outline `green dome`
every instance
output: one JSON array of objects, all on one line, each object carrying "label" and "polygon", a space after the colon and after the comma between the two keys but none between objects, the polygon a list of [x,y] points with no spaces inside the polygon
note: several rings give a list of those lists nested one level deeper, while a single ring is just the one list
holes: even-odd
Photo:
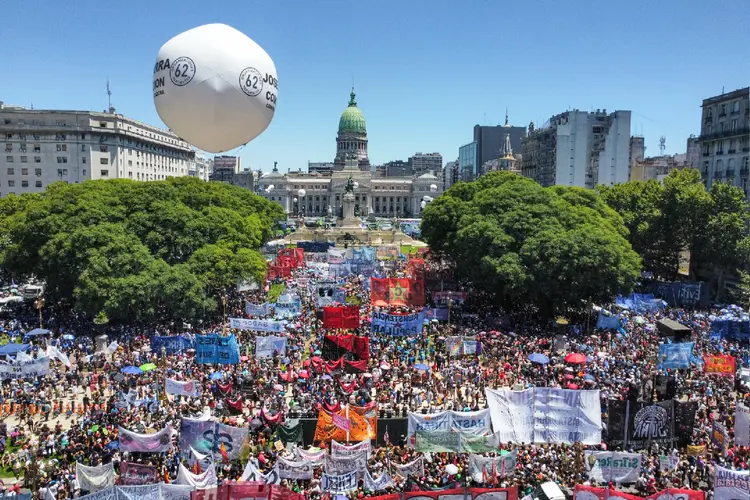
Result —
[{"label": "green dome", "polygon": [[348,107],[344,111],[341,116],[339,124],[339,133],[349,133],[366,134],[366,124],[365,119],[355,100],[355,92],[352,90]]}]

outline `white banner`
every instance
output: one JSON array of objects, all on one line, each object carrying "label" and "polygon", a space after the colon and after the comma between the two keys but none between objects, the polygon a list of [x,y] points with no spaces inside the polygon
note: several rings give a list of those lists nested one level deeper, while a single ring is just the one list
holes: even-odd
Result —
[{"label": "white banner", "polygon": [[173,484],[182,485],[188,485],[200,489],[208,488],[217,485],[217,477],[213,463],[206,471],[199,475],[194,474],[187,469],[182,463],[179,467],[178,475]]},{"label": "white banner", "polygon": [[614,452],[606,451],[593,452],[585,451],[585,462],[589,477],[589,479],[600,483],[609,482],[613,482],[623,484],[634,483],[638,480],[641,464],[641,455],[637,453]]},{"label": "white banner", "polygon": [[195,397],[200,395],[199,385],[197,381],[193,380],[187,381],[180,381],[166,378],[165,389],[167,394]]},{"label": "white banner", "polygon": [[80,497],[76,500],[184,500],[191,500],[191,492],[195,490],[194,486],[159,483],[152,485],[109,487],[94,493]]},{"label": "white banner", "polygon": [[68,356],[61,351],[55,346],[50,345],[47,349],[46,354],[50,359],[57,359],[61,362],[67,367],[69,368],[72,366]]},{"label": "white banner", "polygon": [[749,475],[748,471],[737,471],[724,468],[715,464],[714,483],[714,500],[750,500],[750,488]]},{"label": "white banner", "polygon": [[271,336],[266,337],[256,337],[256,347],[255,354],[256,358],[262,358],[273,357],[274,353],[277,353],[280,357],[284,357],[286,355],[287,337]]},{"label": "white banner", "polygon": [[77,498],[76,500],[118,500],[118,495],[116,487],[109,487],[105,489],[94,493],[83,496]]},{"label": "white banner", "polygon": [[26,362],[7,364],[0,364],[0,380],[7,380],[23,378],[34,378],[46,375],[50,373],[49,362],[49,357],[42,357],[30,362]]},{"label": "white banner", "polygon": [[371,443],[369,439],[352,445],[346,445],[333,440],[331,444],[331,457],[337,459],[347,458],[358,455],[363,451],[368,457],[371,452]]},{"label": "white banner", "polygon": [[264,483],[269,485],[280,484],[281,480],[278,471],[276,467],[264,475],[258,468],[254,458],[249,460],[241,476],[240,481],[264,482]]},{"label": "white banner", "polygon": [[430,414],[424,414],[409,412],[408,417],[407,446],[413,448],[416,444],[416,431],[448,431],[452,430],[460,432],[464,435],[472,435],[479,436],[491,433],[491,413],[489,409],[468,412],[446,411]]},{"label": "white banner", "polygon": [[118,426],[119,442],[119,448],[121,451],[154,453],[167,452],[172,449],[172,439],[171,441],[172,429],[170,425],[155,434],[141,434],[133,432]]},{"label": "white banner", "polygon": [[338,475],[330,475],[327,473],[323,473],[321,487],[322,491],[338,494],[343,494],[348,492],[357,488],[358,481],[357,477],[358,473],[355,471],[349,473]]},{"label": "white banner", "polygon": [[307,480],[312,479],[313,475],[313,466],[311,463],[304,461],[291,461],[279,456],[277,457],[276,466],[278,473],[280,479]]},{"label": "white banner", "polygon": [[742,446],[750,446],[750,408],[746,407],[741,402],[736,403],[735,416],[734,430],[735,438],[735,445]]},{"label": "white banner", "polygon": [[106,488],[113,486],[115,481],[115,475],[112,463],[93,467],[84,465],[76,462],[76,476],[81,490],[93,493]]},{"label": "white banner", "polygon": [[160,500],[190,500],[191,496],[191,492],[195,489],[193,486],[187,485],[163,484],[159,484],[159,496]]},{"label": "white banner", "polygon": [[311,451],[305,450],[301,448],[297,448],[296,452],[297,456],[300,460],[304,460],[310,462],[314,465],[318,466],[323,465],[325,458],[326,454],[325,450]]},{"label": "white banner", "polygon": [[368,456],[366,451],[362,451],[357,454],[344,458],[334,458],[331,456],[325,455],[325,471],[330,474],[338,474],[347,473],[353,471],[362,471],[366,469]]},{"label": "white banner", "polygon": [[247,330],[259,331],[275,333],[279,333],[284,332],[284,324],[282,321],[278,321],[266,319],[254,319],[234,318],[230,318],[230,326],[232,329]]},{"label": "white banner", "polygon": [[418,478],[424,476],[424,458],[423,456],[409,463],[402,465],[394,464],[396,474],[402,478],[407,479],[410,475]]},{"label": "white banner", "polygon": [[474,454],[469,454],[468,468],[469,474],[475,482],[482,484],[486,482],[484,478],[502,477],[510,475],[514,472],[517,464],[517,449],[512,452],[498,457],[485,457]]},{"label": "white banner", "polygon": [[382,473],[377,479],[373,479],[368,470],[366,470],[364,477],[364,489],[373,492],[385,490],[388,488],[395,486],[393,481],[391,477],[387,471]]},{"label": "white banner", "polygon": [[159,484],[149,484],[145,485],[121,486],[117,487],[118,495],[118,500],[159,500]]},{"label": "white banner", "polygon": [[519,391],[486,389],[485,391],[491,415],[492,424],[502,443],[564,443],[569,444],[579,441],[587,445],[601,445],[601,410],[599,390],[570,390],[550,388],[535,388]]}]

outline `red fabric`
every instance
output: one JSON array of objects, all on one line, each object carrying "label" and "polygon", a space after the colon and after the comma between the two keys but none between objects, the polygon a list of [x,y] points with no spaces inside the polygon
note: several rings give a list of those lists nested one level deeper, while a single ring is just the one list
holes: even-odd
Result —
[{"label": "red fabric", "polygon": [[323,322],[323,327],[329,329],[352,329],[360,327],[359,306],[330,306],[328,307],[324,307]]},{"label": "red fabric", "polygon": [[324,410],[330,413],[337,413],[341,410],[341,406],[340,402],[337,401],[335,405],[331,405],[331,404],[325,401],[324,401],[322,405]]},{"label": "red fabric", "polygon": [[388,278],[376,278],[372,277],[370,286],[371,294],[371,301],[372,305],[381,307],[389,305],[388,298],[388,293],[390,286],[390,282]]},{"label": "red fabric", "polygon": [[339,379],[339,384],[341,388],[345,393],[350,394],[353,392],[356,387],[356,383],[353,382],[349,384],[346,384]]},{"label": "red fabric", "polygon": [[576,484],[574,492],[574,500],[578,497],[579,491],[581,494],[581,498],[588,498],[592,495],[596,496],[599,500],[606,500],[610,497],[618,497],[618,499],[631,500],[643,500],[642,497],[637,496],[625,493],[612,488],[608,492],[606,488],[577,485]]},{"label": "red fabric", "polygon": [[231,394],[232,390],[232,384],[230,380],[226,385],[223,385],[217,382],[217,387],[221,393],[227,395]]},{"label": "red fabric", "polygon": [[287,278],[291,276],[293,268],[270,264],[268,265],[267,278],[271,280],[278,278]]},{"label": "red fabric", "polygon": [[425,297],[423,280],[404,278],[389,278],[385,279],[371,278],[371,301],[372,305],[382,307],[390,305],[403,306],[418,306],[425,305]]},{"label": "red fabric", "polygon": [[363,372],[367,370],[367,361],[365,360],[360,360],[358,361],[345,361],[346,365],[347,365],[355,369]]},{"label": "red fabric", "polygon": [[268,423],[273,425],[278,424],[282,421],[282,412],[278,412],[275,416],[271,416],[267,411],[265,407],[263,407],[261,411],[261,415]]},{"label": "red fabric", "polygon": [[221,488],[212,487],[207,489],[199,489],[191,492],[191,500],[216,500],[223,499],[223,495],[224,491],[223,487]]},{"label": "red fabric", "polygon": [[705,500],[705,493],[701,491],[685,489],[669,488],[654,494],[653,494],[646,498],[649,500],[657,500],[664,495],[671,495],[672,498],[685,498],[688,500]]},{"label": "red fabric", "polygon": [[262,482],[238,482],[226,482],[222,487],[224,492],[221,498],[225,500],[236,500],[251,499],[255,500],[268,498],[270,491],[270,487]]},{"label": "red fabric", "polygon": [[238,396],[236,400],[233,401],[228,398],[225,401],[228,407],[229,412],[233,414],[239,414],[243,413],[243,404],[242,397]]},{"label": "red fabric", "polygon": [[278,485],[271,485],[268,500],[306,500],[303,494],[296,493],[292,491],[285,487]]},{"label": "red fabric", "polygon": [[402,497],[406,500],[407,499],[419,497],[420,498],[424,498],[426,497],[438,500],[442,497],[455,496],[459,496],[464,497],[464,488],[455,488],[451,489],[432,491],[422,491],[404,492]]},{"label": "red fabric", "polygon": [[736,372],[736,358],[730,355],[713,355],[715,356],[705,355],[704,358],[704,370],[706,374],[714,374],[722,376],[734,377]]},{"label": "red fabric", "polygon": [[400,500],[400,495],[398,494],[385,494],[387,495],[383,495],[374,497],[369,497],[368,500]]},{"label": "red fabric", "polygon": [[304,250],[301,248],[287,248],[279,250],[276,260],[278,265],[282,260],[292,267],[295,268],[304,267]]},{"label": "red fabric", "polygon": [[497,498],[502,495],[497,495],[497,493],[505,493],[505,500],[518,500],[518,490],[516,485],[509,488],[467,488],[468,492],[468,497],[472,500],[489,500]]},{"label": "red fabric", "polygon": [[[341,348],[351,352],[360,359],[365,361],[369,360],[370,355],[369,348],[369,337],[350,335],[340,335],[336,336],[330,335],[326,335],[325,340],[329,341]],[[338,368],[343,368],[343,363],[342,365]]]}]

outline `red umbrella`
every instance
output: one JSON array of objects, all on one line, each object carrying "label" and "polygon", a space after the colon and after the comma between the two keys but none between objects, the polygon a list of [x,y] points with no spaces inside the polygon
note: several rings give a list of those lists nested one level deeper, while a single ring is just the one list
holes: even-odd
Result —
[{"label": "red umbrella", "polygon": [[578,385],[574,383],[569,383],[568,386],[569,389],[574,390],[578,389]]},{"label": "red umbrella", "polygon": [[587,359],[585,355],[578,353],[571,353],[567,355],[566,355],[564,359],[565,362],[572,364],[585,364]]}]

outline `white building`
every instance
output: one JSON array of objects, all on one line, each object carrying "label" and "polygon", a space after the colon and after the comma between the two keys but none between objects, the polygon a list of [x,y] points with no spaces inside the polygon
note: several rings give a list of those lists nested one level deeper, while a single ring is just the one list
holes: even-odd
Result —
[{"label": "white building", "polygon": [[603,109],[592,113],[576,110],[553,116],[540,130],[530,127],[528,135],[523,140],[523,154],[521,162],[521,173],[525,176],[534,179],[543,186],[560,185],[593,188],[601,184],[612,185],[629,181],[630,157],[630,133],[631,111],[619,111],[609,114]]},{"label": "white building", "polygon": [[15,106],[7,106],[0,102],[0,147],[4,151],[0,158],[0,196],[43,191],[50,183],[60,181],[77,184],[86,180],[124,178],[142,181],[159,180],[179,176],[187,176],[189,163],[194,160],[195,154],[190,145],[172,133],[117,114],[112,107],[110,113],[83,111],[33,110]]},{"label": "white building", "polygon": [[211,166],[213,164],[211,159],[206,158],[203,152],[196,151],[194,161],[189,162],[188,171],[188,175],[192,177],[196,177],[207,182],[212,172]]}]

